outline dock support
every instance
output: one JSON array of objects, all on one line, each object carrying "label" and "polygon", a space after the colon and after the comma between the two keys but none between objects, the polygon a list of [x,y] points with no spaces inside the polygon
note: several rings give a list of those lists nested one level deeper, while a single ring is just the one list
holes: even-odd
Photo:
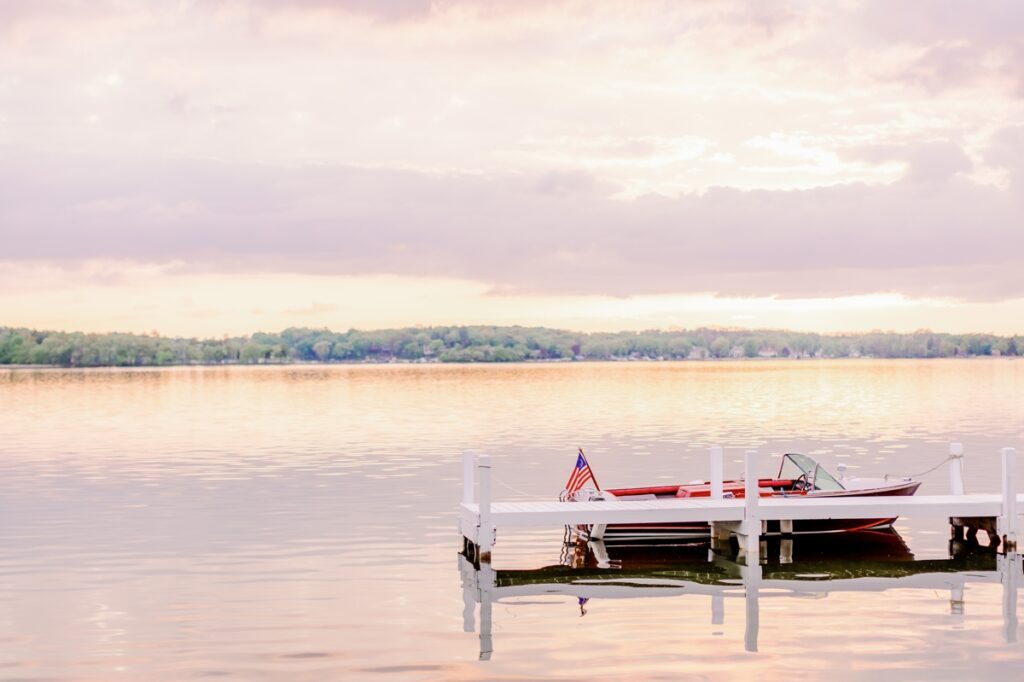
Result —
[{"label": "dock support", "polygon": [[793,546],[794,542],[791,536],[789,537],[783,537],[780,541],[779,563],[782,565],[793,564]]},{"label": "dock support", "polygon": [[747,450],[744,459],[745,511],[744,520],[740,525],[740,543],[747,556],[748,566],[752,561],[755,566],[759,563],[760,545],[760,538],[762,531],[759,506],[759,484],[757,470],[757,464],[758,454],[757,450]]},{"label": "dock support", "polygon": [[[963,444],[956,442],[949,444],[949,467],[950,495],[961,495],[965,494],[963,478]],[[953,542],[965,542],[970,519],[950,516],[951,536]],[[977,523],[971,527],[976,537]]]},{"label": "dock support", "polygon": [[1002,514],[998,520],[998,534],[1002,541],[1002,550],[1004,554],[1015,552],[1017,548],[1016,526],[1017,522],[1016,513],[1016,449],[1008,447],[1002,449]]},{"label": "dock support", "polygon": [[[709,448],[710,476],[709,482],[711,499],[723,499],[723,480],[724,476],[723,455],[723,448],[719,446],[713,446]],[[720,523],[710,522],[711,542],[713,548],[722,549],[729,543],[731,535],[730,526]]]},{"label": "dock support", "polygon": [[478,532],[479,560],[481,564],[490,564],[491,556],[494,539],[494,529],[491,519],[491,459],[489,455],[480,455],[477,466],[479,481],[479,527]]},{"label": "dock support", "polygon": [[961,495],[965,494],[965,490],[963,476],[963,459],[964,451],[962,443],[956,442],[950,444],[949,449],[950,462],[949,466],[950,484],[950,494],[957,495]]}]

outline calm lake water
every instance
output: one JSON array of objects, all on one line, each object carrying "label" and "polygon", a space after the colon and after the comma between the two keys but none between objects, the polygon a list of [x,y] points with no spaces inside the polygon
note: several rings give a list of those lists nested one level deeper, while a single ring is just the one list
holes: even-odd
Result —
[{"label": "calm lake water", "polygon": [[[493,455],[496,498],[554,499],[582,445],[602,486],[613,487],[684,481],[708,475],[707,446],[725,445],[727,474],[739,474],[743,449],[759,447],[767,475],[784,451],[810,453],[831,468],[844,461],[853,475],[911,474],[925,470],[946,457],[950,440],[964,442],[968,491],[999,491],[999,447],[1024,448],[1024,361],[990,360],[551,364],[500,366],[320,366],[143,370],[0,370],[0,678],[35,680],[171,680],[219,676],[249,680],[679,679],[784,679],[796,674],[840,680],[1011,679],[1024,675],[1024,634],[1004,617],[1006,594],[999,582],[967,582],[961,610],[950,590],[896,583],[888,590],[845,591],[827,579],[964,569],[960,577],[990,575],[998,561],[988,553],[949,563],[949,528],[937,521],[899,522],[903,545],[844,552],[843,561],[825,561],[795,540],[793,574],[822,581],[817,595],[766,588],[761,594],[754,652],[743,590],[720,601],[687,587],[670,594],[637,590],[633,598],[592,598],[583,607],[572,593],[501,597],[492,607],[490,643],[481,641],[479,610],[466,620],[455,511],[461,495],[461,450],[471,448]],[[562,529],[501,534],[493,568],[524,583],[549,580],[531,570],[559,565],[562,556]],[[632,584],[716,571],[703,552],[623,559],[618,569],[590,570],[592,579],[618,574]],[[948,476],[944,467],[924,477],[922,492],[946,492]]]}]

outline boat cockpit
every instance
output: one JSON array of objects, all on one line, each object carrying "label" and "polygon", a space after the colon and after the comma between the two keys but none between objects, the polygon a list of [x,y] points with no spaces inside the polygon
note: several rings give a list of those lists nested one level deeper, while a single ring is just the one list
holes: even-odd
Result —
[{"label": "boat cockpit", "polygon": [[793,480],[792,489],[809,492],[816,491],[839,491],[847,489],[834,476],[812,458],[806,455],[795,453],[787,453],[783,457],[779,473],[778,480]]}]

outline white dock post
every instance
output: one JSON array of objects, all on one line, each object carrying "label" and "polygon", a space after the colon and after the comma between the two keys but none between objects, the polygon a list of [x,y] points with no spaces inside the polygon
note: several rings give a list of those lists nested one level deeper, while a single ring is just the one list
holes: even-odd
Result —
[{"label": "white dock post", "polygon": [[[723,456],[723,448],[719,446],[713,446],[709,448],[710,471],[710,499],[723,499],[723,479],[724,475]],[[713,522],[709,523],[711,527],[711,538],[713,548],[718,543],[727,543],[731,535],[727,525]]]},{"label": "white dock post", "polygon": [[710,497],[713,499],[723,499],[723,448],[720,446],[714,446],[709,449],[710,461]]},{"label": "white dock post", "polygon": [[463,503],[473,504],[474,500],[474,485],[475,481],[474,476],[475,456],[472,450],[463,450]]},{"label": "white dock post", "polygon": [[741,543],[747,555],[748,559],[753,558],[757,564],[759,558],[760,538],[762,527],[759,510],[759,491],[757,467],[758,450],[747,450],[745,454],[744,466],[745,474],[745,518],[741,525],[742,531]]},{"label": "white dock post", "polygon": [[491,523],[491,457],[485,454],[479,457],[477,466],[479,481],[479,527],[478,531],[479,561],[483,563],[490,563],[494,534],[494,529]]},{"label": "white dock post", "polygon": [[950,444],[949,448],[950,462],[949,468],[950,482],[950,494],[957,495],[961,495],[965,494],[963,475],[963,457],[964,451],[962,443],[955,442]]},{"label": "white dock post", "polygon": [[1015,480],[1016,458],[1015,448],[1002,448],[1002,471],[1003,475],[1002,488],[1002,514],[999,519],[999,528],[998,532],[1003,542],[1003,554],[1015,552],[1017,548],[1016,531],[1016,484]]}]

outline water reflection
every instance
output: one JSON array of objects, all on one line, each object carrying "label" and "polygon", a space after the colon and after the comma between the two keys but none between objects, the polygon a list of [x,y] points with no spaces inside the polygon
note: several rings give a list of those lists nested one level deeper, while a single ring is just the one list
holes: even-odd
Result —
[{"label": "water reflection", "polygon": [[1018,640],[1017,591],[1022,581],[1021,554],[1001,554],[970,541],[952,540],[948,559],[916,559],[899,533],[890,530],[849,533],[827,537],[768,540],[759,563],[747,565],[740,556],[705,543],[670,547],[608,547],[601,541],[565,543],[559,564],[532,570],[495,570],[488,564],[475,563],[465,553],[457,556],[463,591],[463,632],[475,632],[475,604],[479,604],[480,659],[489,660],[493,652],[493,604],[520,604],[524,598],[558,595],[574,599],[581,616],[588,615],[588,605],[597,600],[710,596],[710,625],[725,624],[725,599],[744,599],[744,650],[758,652],[761,599],[822,599],[821,609],[830,608],[826,599],[831,593],[915,590],[947,595],[951,617],[965,614],[965,588],[971,584],[997,584],[1003,587],[1003,640],[1009,644]]},{"label": "water reflection", "polygon": [[[727,445],[726,476],[738,475],[743,448],[758,447],[765,453],[808,452],[830,469],[845,461],[852,476],[922,472],[947,455],[950,440],[965,443],[967,492],[999,490],[999,447],[1024,448],[1024,360],[949,360],[935,361],[636,363],[488,366],[207,367],[140,370],[0,370],[0,678],[177,680],[216,675],[253,679],[417,679],[678,678],[682,671],[703,678],[789,678],[793,659],[805,675],[835,678],[836,657],[857,658],[846,679],[881,679],[878,668],[913,669],[930,678],[966,679],[1024,664],[1024,646],[1008,650],[1002,638],[1001,585],[970,585],[965,616],[951,620],[944,596],[917,589],[870,593],[831,592],[826,600],[769,597],[760,589],[758,655],[743,659],[743,599],[722,597],[722,624],[707,625],[708,596],[636,600],[591,599],[581,619],[577,597],[519,598],[493,606],[498,652],[488,664],[477,663],[478,643],[462,631],[463,596],[451,567],[461,476],[461,449],[469,447],[493,456],[495,498],[555,500],[579,446],[584,447],[602,485],[631,486],[708,477],[707,444]],[[502,533],[497,569],[558,564],[559,528]],[[908,518],[898,523],[917,560],[948,556],[946,526]],[[607,574],[660,569],[609,548],[607,560],[627,567]],[[810,575],[842,576],[813,562],[797,544],[793,561]],[[942,469],[924,478],[921,494],[949,489]],[[698,551],[701,569],[725,576]],[[555,601],[544,606],[523,604],[522,599]]]}]

